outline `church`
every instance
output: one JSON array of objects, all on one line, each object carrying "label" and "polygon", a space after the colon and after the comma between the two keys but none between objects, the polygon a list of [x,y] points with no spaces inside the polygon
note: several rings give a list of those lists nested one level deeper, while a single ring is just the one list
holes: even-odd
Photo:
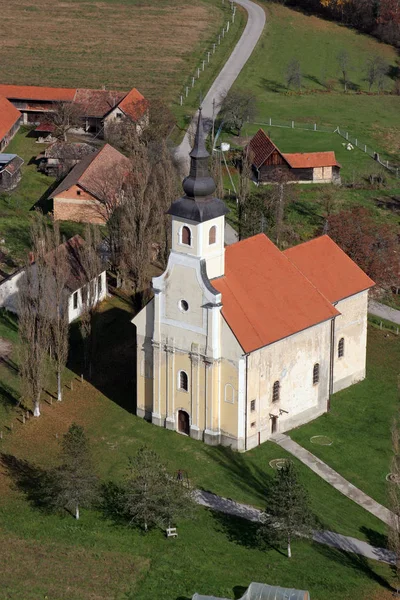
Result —
[{"label": "church", "polygon": [[189,174],[183,182],[184,196],[173,202],[168,212],[172,219],[172,246],[166,271],[152,280],[154,297],[133,320],[137,335],[137,415],[159,425],[213,445],[223,444],[240,451],[246,451],[267,440],[277,432],[283,432],[314,419],[328,410],[331,395],[365,378],[368,292],[373,282],[326,234],[282,252],[263,233],[224,247],[224,222],[228,209],[222,200],[214,197],[215,183],[209,172],[208,159],[200,110]]}]

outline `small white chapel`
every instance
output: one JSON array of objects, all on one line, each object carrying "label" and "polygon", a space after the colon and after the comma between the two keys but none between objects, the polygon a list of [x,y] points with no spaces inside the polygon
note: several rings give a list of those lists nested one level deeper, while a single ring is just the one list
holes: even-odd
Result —
[{"label": "small white chapel", "polygon": [[222,200],[214,197],[215,183],[209,172],[208,159],[200,110],[189,174],[183,182],[184,196],[173,202],[168,212],[172,219],[172,246],[166,271],[152,281],[154,297],[133,320],[137,335],[137,415],[151,422],[213,445],[224,444],[243,452],[267,440],[273,435],[305,423],[328,411],[331,395],[364,379],[366,364],[367,312],[368,294],[373,282],[326,234],[282,252],[263,233],[224,247],[224,222],[228,209]]}]

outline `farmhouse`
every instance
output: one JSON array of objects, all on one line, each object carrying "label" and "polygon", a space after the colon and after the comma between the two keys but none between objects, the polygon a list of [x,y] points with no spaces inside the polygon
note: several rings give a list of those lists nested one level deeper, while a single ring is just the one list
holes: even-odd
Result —
[{"label": "farmhouse", "polygon": [[4,97],[0,95],[0,152],[6,147],[19,128],[21,120],[21,113],[15,106]]},{"label": "farmhouse", "polygon": [[64,220],[102,224],[106,223],[109,213],[109,209],[118,202],[121,192],[121,187],[125,176],[129,169],[129,161],[125,156],[108,144],[105,144],[99,151],[86,155],[79,163],[75,165],[65,178],[52,193],[49,198],[53,200],[53,214],[55,220]]},{"label": "farmhouse", "polygon": [[0,84],[0,94],[9,100],[22,114],[24,123],[45,126],[48,116],[54,109],[56,103],[63,102],[74,102],[80,106],[84,130],[97,133],[101,131],[106,123],[115,118],[117,113],[116,108],[121,107],[120,112],[137,122],[144,118],[147,111],[147,102],[137,89],[133,89],[129,92],[123,92],[108,90],[95,90],[80,88],[59,88],[32,86],[24,86]]},{"label": "farmhouse", "polygon": [[258,183],[267,183],[285,180],[301,183],[340,183],[340,164],[337,162],[333,151],[304,153],[282,153],[266,134],[263,129],[259,129],[249,143],[248,148],[250,154],[254,175]]},{"label": "farmhouse", "polygon": [[[81,316],[84,309],[84,297],[87,286],[85,271],[81,263],[79,256],[79,248],[86,242],[78,235],[75,236],[59,246],[58,252],[66,253],[69,270],[69,274],[66,287],[67,291],[68,321],[70,323]],[[21,268],[0,282],[0,307],[18,314],[19,306],[18,295],[25,269]],[[91,289],[95,289],[96,297],[97,302],[101,302],[107,295],[106,269],[104,268],[91,283]],[[35,268],[34,261],[29,268]]]},{"label": "farmhouse", "polygon": [[9,191],[16,187],[21,178],[21,168],[24,163],[22,158],[15,154],[8,154],[0,153],[0,191]]},{"label": "farmhouse", "polygon": [[166,271],[153,280],[154,297],[133,320],[137,334],[137,414],[155,424],[203,440],[209,444],[224,444],[243,451],[262,443],[272,435],[309,421],[327,411],[331,394],[365,378],[368,290],[374,283],[326,234],[282,253],[263,233],[224,248],[224,220],[228,210],[223,201],[214,197],[215,183],[210,175],[200,112],[189,176],[183,182],[184,196],[171,204],[168,212],[172,217],[172,246]]}]

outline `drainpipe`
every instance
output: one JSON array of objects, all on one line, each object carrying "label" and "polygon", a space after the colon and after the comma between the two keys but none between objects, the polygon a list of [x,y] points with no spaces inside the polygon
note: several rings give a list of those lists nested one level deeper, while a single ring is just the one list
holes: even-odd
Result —
[{"label": "drainpipe", "polygon": [[328,397],[327,406],[327,411],[330,412],[330,398],[333,393],[333,388],[334,366],[334,348],[335,320],[335,316],[331,321],[330,344],[330,358],[329,381]]},{"label": "drainpipe", "polygon": [[247,418],[248,408],[248,398],[247,400],[248,394],[248,354],[246,354],[246,361],[245,388],[245,451],[247,451],[247,424],[248,416]]}]

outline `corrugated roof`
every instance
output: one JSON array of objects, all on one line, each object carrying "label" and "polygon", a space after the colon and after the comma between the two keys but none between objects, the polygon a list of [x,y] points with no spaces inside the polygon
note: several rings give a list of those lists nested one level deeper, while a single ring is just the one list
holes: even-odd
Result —
[{"label": "corrugated roof", "polygon": [[330,302],[335,302],[370,288],[375,284],[350,257],[327,235],[319,237],[291,248],[284,251],[285,256],[313,283]]},{"label": "corrugated roof", "polygon": [[13,106],[6,98],[0,95],[0,142],[4,138],[21,117],[20,111]]},{"label": "corrugated roof", "polygon": [[327,299],[271,241],[263,233],[255,236],[228,246],[225,252],[225,276],[212,280],[212,284],[222,295],[222,314],[246,353],[274,342],[340,314]]},{"label": "corrugated roof", "polygon": [[32,86],[25,86],[0,84],[0,95],[1,95],[9,99],[21,100],[62,101],[73,101],[76,92],[76,88],[61,88]]},{"label": "corrugated roof", "polygon": [[73,168],[55,190],[51,193],[50,198],[54,198],[61,193],[67,190],[74,185],[79,185],[97,198],[100,182],[105,173],[105,169],[113,168],[120,164],[126,164],[127,169],[129,166],[129,160],[120,152],[108,144],[106,144],[97,152],[86,156],[77,164]]},{"label": "corrugated roof", "polygon": [[134,120],[139,119],[143,115],[147,108],[147,102],[142,94],[134,87],[121,101],[118,106],[127,116]]},{"label": "corrugated roof", "polygon": [[298,153],[286,153],[282,155],[287,161],[292,168],[313,168],[335,166],[339,167],[341,166],[336,160],[334,151],[328,151],[324,152]]},{"label": "corrugated roof", "polygon": [[252,162],[257,169],[267,160],[274,150],[276,150],[281,154],[279,150],[267,135],[263,129],[259,129],[257,133],[253,137],[250,141],[248,147],[252,154]]}]

